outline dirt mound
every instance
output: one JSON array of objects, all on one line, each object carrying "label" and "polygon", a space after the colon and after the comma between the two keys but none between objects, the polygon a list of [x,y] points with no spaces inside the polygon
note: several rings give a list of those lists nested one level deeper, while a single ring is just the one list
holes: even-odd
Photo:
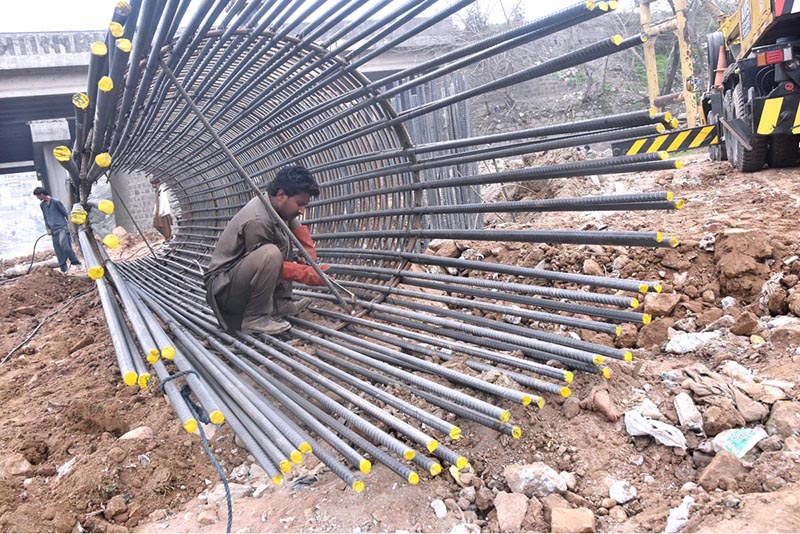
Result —
[{"label": "dirt mound", "polygon": [[[194,497],[207,486],[204,480],[217,478],[196,437],[187,435],[156,387],[141,391],[122,384],[96,292],[92,291],[47,321],[27,345],[0,367],[0,402],[3,424],[0,428],[0,465],[4,465],[4,476],[0,477],[0,528],[4,531],[72,531],[78,523],[88,530],[111,531],[122,526],[133,527],[155,510],[172,508]],[[0,287],[0,309],[5,327],[0,335],[0,351],[4,355],[28,335],[45,315],[71,298],[95,286],[88,278],[67,276],[43,268]],[[224,464],[230,465],[231,436],[224,431],[218,432],[213,445]],[[127,430],[145,425],[153,430],[151,438],[119,440]],[[71,345],[90,331],[96,341],[70,354]],[[112,507],[113,517],[105,514],[113,497],[124,499],[124,510]]]}]

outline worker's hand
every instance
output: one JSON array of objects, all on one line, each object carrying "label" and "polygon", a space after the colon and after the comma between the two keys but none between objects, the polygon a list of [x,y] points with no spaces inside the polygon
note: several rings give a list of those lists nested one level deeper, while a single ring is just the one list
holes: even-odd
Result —
[{"label": "worker's hand", "polygon": [[[283,266],[282,279],[285,281],[291,281],[301,283],[312,286],[321,286],[325,285],[323,280],[319,277],[314,269],[310,266],[292,262],[284,262]],[[321,264],[319,268],[323,271],[327,271],[331,266],[327,264]]]}]

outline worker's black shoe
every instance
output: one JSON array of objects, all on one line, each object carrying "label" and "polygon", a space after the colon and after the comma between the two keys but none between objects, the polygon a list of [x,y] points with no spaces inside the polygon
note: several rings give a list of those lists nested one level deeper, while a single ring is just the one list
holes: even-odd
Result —
[{"label": "worker's black shoe", "polygon": [[305,310],[311,304],[311,298],[308,297],[304,297],[296,301],[288,298],[276,300],[275,309],[276,315],[281,316],[293,316],[298,314]]},{"label": "worker's black shoe", "polygon": [[263,315],[261,316],[245,317],[242,323],[241,330],[245,333],[252,334],[261,333],[271,335],[279,334],[288,330],[291,328],[291,324],[285,321],[275,320],[269,316]]}]

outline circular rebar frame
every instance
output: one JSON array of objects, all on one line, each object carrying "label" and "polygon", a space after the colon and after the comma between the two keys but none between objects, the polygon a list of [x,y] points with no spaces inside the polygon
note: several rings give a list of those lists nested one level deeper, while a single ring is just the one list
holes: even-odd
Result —
[{"label": "circular rebar frame", "polygon": [[[659,152],[510,171],[478,174],[476,161],[646,135],[664,130],[661,117],[651,109],[476,138],[469,133],[466,102],[472,98],[612,54],[642,43],[647,36],[611,37],[473,88],[466,88],[458,73],[479,62],[614,10],[616,2],[585,1],[473,44],[452,45],[432,59],[372,81],[357,70],[368,61],[393,50],[471,2],[461,0],[417,26],[411,20],[437,0],[382,1],[364,8],[359,0],[258,2],[205,0],[186,18],[187,1],[136,0],[118,6],[113,20],[122,25],[122,38],[107,40],[108,57],[93,53],[87,93],[74,98],[79,126],[73,149],[59,152],[76,194],[86,206],[92,183],[107,172],[112,184],[135,170],[168,187],[176,201],[176,232],[155,257],[112,263],[86,227],[79,234],[87,264],[105,267],[105,277],[97,280],[123,378],[129,384],[150,385],[143,353],[163,382],[169,376],[166,364],[188,374],[187,384],[216,425],[226,420],[278,485],[304,454],[313,453],[357,492],[375,460],[414,485],[421,480],[412,465],[435,477],[445,462],[462,469],[468,460],[444,444],[462,436],[460,425],[431,413],[434,409],[517,438],[523,430],[510,419],[512,404],[542,408],[546,395],[569,395],[575,371],[610,376],[607,359],[631,360],[631,353],[569,336],[580,328],[617,335],[621,322],[648,323],[650,317],[637,311],[639,293],[662,290],[659,282],[593,276],[493,263],[472,249],[459,258],[423,253],[433,238],[484,242],[553,243],[669,247],[678,241],[659,232],[504,229],[483,225],[482,214],[545,211],[681,210],[684,202],[667,191],[566,199],[483,203],[479,188],[492,184],[677,168],[682,164]],[[297,163],[312,170],[323,191],[305,213],[321,258],[334,265],[323,288],[296,287],[295,293],[315,298],[315,304],[279,339],[222,331],[204,300],[202,272],[227,221],[256,194],[268,205],[261,191],[279,168]],[[188,432],[197,427],[196,418],[170,380],[165,389]],[[505,374],[517,387],[502,386],[485,380],[486,374]]]}]

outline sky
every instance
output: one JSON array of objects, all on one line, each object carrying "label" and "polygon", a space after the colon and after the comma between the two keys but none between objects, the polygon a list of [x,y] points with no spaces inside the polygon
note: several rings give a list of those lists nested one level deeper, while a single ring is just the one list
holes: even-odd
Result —
[{"label": "sky", "polygon": [[[117,0],[2,0],[2,16],[0,16],[0,33],[21,32],[37,32],[91,30],[101,30],[106,29]],[[503,9],[509,11],[518,3],[522,5],[529,20],[573,4],[581,0],[475,0],[481,10],[490,14],[490,21],[501,22]],[[442,5],[450,5],[450,0],[443,0]]]}]

